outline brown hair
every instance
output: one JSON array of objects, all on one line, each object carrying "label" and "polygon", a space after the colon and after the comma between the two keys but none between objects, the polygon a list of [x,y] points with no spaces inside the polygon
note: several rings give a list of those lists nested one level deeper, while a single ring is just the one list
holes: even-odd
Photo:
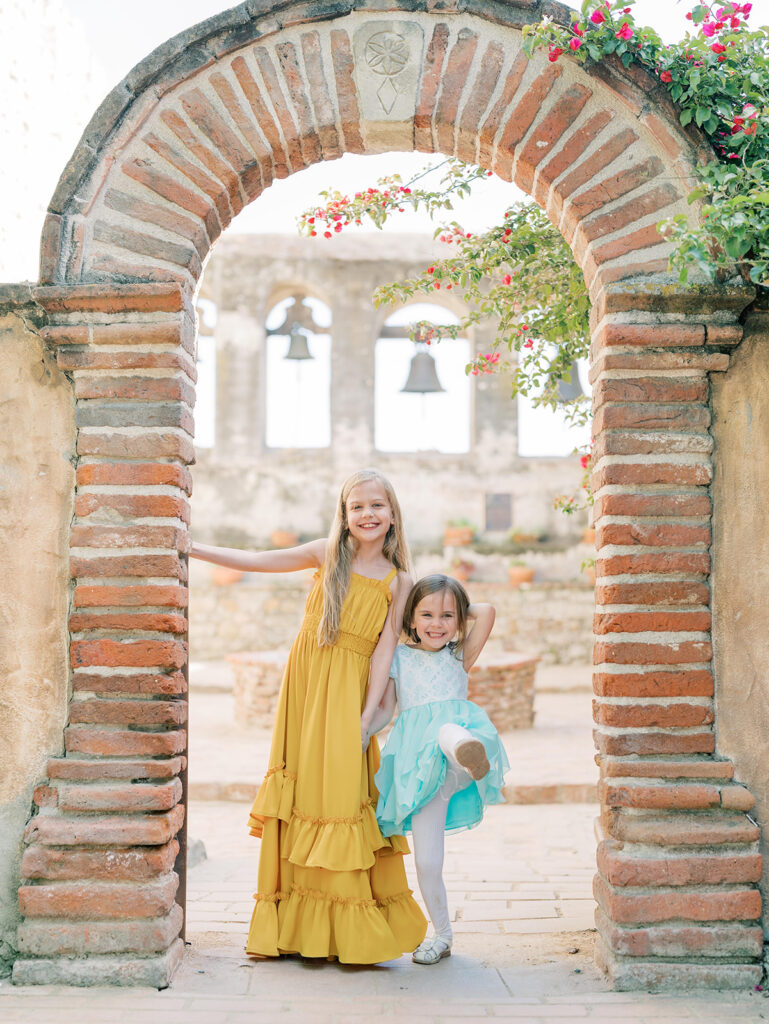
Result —
[{"label": "brown hair", "polygon": [[414,615],[418,604],[426,597],[439,592],[448,592],[454,596],[457,610],[457,636],[449,645],[456,656],[460,654],[466,638],[469,602],[469,597],[463,586],[455,578],[441,574],[432,574],[422,578],[416,582],[407,599],[403,617],[403,631],[413,643],[419,643],[420,639],[413,625]]},{"label": "brown hair", "polygon": [[385,557],[397,570],[410,571],[410,555],[404,532],[401,510],[392,485],[381,473],[370,468],[353,473],[342,486],[336,506],[335,514],[328,540],[323,575],[323,610],[318,629],[318,642],[321,646],[332,645],[336,642],[340,627],[341,609],[349,588],[352,564],[355,553],[355,543],[350,534],[347,522],[346,503],[352,489],[363,482],[375,481],[382,484],[393,514],[393,521],[385,537],[382,550]]}]

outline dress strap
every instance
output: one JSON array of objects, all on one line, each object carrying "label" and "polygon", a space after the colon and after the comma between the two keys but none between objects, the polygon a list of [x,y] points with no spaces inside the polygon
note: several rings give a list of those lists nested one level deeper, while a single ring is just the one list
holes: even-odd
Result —
[{"label": "dress strap", "polygon": [[394,567],[381,582],[389,587],[389,585],[392,581],[397,575],[398,569]]}]

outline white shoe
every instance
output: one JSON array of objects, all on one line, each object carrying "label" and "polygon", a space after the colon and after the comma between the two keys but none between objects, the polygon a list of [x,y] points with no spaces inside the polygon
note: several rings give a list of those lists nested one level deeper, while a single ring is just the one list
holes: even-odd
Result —
[{"label": "white shoe", "polygon": [[439,936],[435,936],[422,942],[417,948],[412,955],[412,962],[423,965],[432,965],[437,963],[442,959],[451,956],[451,943],[447,941]]},{"label": "white shoe", "polygon": [[490,766],[483,743],[476,739],[469,739],[458,744],[455,749],[455,758],[460,765],[467,770],[473,780],[477,781],[485,777],[490,772]]}]

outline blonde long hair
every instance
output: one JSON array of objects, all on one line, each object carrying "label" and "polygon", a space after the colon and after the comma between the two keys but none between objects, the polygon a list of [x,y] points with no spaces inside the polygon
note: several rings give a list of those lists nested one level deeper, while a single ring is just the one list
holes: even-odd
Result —
[{"label": "blonde long hair", "polygon": [[353,561],[356,549],[347,524],[346,503],[352,489],[360,484],[375,481],[381,484],[385,492],[393,514],[393,522],[388,530],[383,545],[383,554],[397,570],[410,571],[410,555],[403,527],[401,510],[392,485],[381,473],[372,469],[365,469],[352,474],[342,485],[328,539],[323,574],[323,610],[318,629],[318,642],[320,646],[333,645],[337,640],[340,628],[341,609],[349,588]]}]

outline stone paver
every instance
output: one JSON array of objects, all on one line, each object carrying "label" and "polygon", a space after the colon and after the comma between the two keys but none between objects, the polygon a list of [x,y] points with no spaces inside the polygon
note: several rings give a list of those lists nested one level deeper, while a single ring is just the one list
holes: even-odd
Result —
[{"label": "stone paver", "polygon": [[[592,963],[592,900],[589,892],[594,850],[592,823],[596,808],[590,805],[492,807],[479,829],[448,837],[446,872],[451,909],[457,918],[454,955],[431,969],[414,966],[406,956],[384,965],[357,967],[293,958],[255,962],[242,953],[256,878],[258,843],[245,833],[246,803],[197,801],[190,806],[190,833],[205,842],[208,858],[189,872],[188,955],[167,991],[127,989],[17,988],[0,981],[0,1021],[7,1024],[166,1024],[168,1018],[193,1024],[231,1024],[280,1021],[289,1024],[360,1024],[393,1016],[402,1024],[438,1024],[455,1021],[507,1020],[519,1024],[557,1024],[583,1020],[645,1024],[698,1021],[720,1024],[769,1020],[769,1000],[754,992],[675,996],[611,992]],[[471,920],[467,911],[494,905],[495,920]],[[502,908],[517,916],[501,916]]]}]

